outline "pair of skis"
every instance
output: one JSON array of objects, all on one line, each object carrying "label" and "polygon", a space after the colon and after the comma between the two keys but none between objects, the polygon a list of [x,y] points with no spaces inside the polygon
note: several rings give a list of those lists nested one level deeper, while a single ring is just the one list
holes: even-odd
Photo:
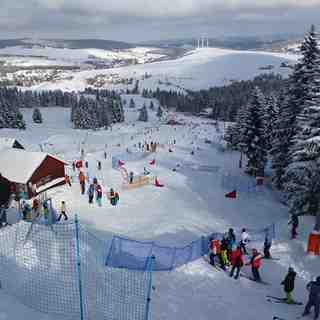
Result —
[{"label": "pair of skis", "polygon": [[267,301],[274,303],[282,303],[290,305],[303,305],[303,303],[298,301],[294,301],[294,300],[290,303],[288,303],[286,298],[282,298],[268,295],[265,297],[267,297]]}]

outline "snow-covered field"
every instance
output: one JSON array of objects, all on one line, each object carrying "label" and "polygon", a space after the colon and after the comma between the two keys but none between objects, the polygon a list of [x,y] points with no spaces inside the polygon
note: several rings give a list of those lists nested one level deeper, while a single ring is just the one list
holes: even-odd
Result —
[{"label": "snow-covered field", "polygon": [[[147,124],[137,122],[138,110],[126,109],[126,123],[114,125],[113,130],[101,131],[72,130],[70,123],[70,109],[41,109],[44,120],[44,124],[32,124],[32,110],[23,110],[28,127],[25,132],[14,130],[0,130],[0,136],[15,137],[30,150],[40,150],[40,143],[44,149],[71,162],[79,157],[80,148],[84,148],[89,166],[88,172],[91,178],[96,176],[106,192],[112,187],[120,192],[120,201],[117,207],[112,207],[104,196],[102,208],[88,204],[87,195],[81,196],[78,183],[75,177],[72,187],[64,186],[49,192],[58,208],[61,201],[65,200],[71,218],[77,212],[82,223],[99,237],[104,238],[117,234],[136,239],[152,239],[158,243],[173,246],[182,246],[199,237],[214,231],[223,232],[231,226],[238,230],[244,227],[260,228],[275,222],[277,227],[277,238],[271,252],[279,261],[263,261],[262,277],[272,285],[266,286],[241,278],[237,280],[231,279],[224,273],[216,271],[201,259],[171,272],[155,272],[155,290],[152,295],[151,310],[151,320],[199,320],[220,319],[231,320],[249,319],[270,320],[274,315],[287,319],[294,319],[303,311],[302,307],[266,302],[266,295],[283,296],[281,283],[289,266],[293,266],[299,274],[294,295],[295,299],[305,302],[307,295],[305,288],[306,282],[319,273],[320,259],[308,257],[305,253],[306,238],[312,227],[312,218],[305,218],[301,223],[298,240],[288,241],[287,208],[280,203],[276,195],[268,187],[251,194],[240,193],[235,201],[223,197],[227,191],[221,187],[221,173],[244,174],[237,168],[239,156],[236,152],[220,152],[211,145],[203,143],[205,139],[218,140],[219,134],[207,120],[179,115],[174,116],[187,124],[174,127],[160,124],[153,113],[149,111],[150,120]],[[124,160],[126,169],[139,174],[145,166],[164,184],[165,188],[157,188],[152,185],[129,191],[121,190],[122,178],[120,172],[111,168],[111,154]],[[24,319],[57,320],[52,316],[40,314],[21,305],[0,291],[0,319]],[[146,141],[157,141],[167,146],[155,155],[146,155],[138,152],[134,145]],[[213,62],[209,53],[209,58],[202,57],[203,68]],[[149,106],[150,100],[140,98],[136,101],[137,109],[145,102]],[[200,170],[218,165],[220,171]],[[168,153],[168,145],[176,140],[172,153]],[[223,53],[215,59],[232,59]],[[102,171],[97,170],[97,160],[102,161]],[[150,166],[149,161],[156,158],[156,166]],[[182,62],[195,57],[191,55],[182,59]],[[244,267],[244,273],[251,273],[249,267]],[[171,61],[172,70],[179,70]],[[108,155],[107,160],[103,159],[104,150]],[[128,155],[126,148],[133,152]],[[124,96],[128,101],[132,96]],[[73,175],[71,167],[68,172]]]},{"label": "snow-covered field", "polygon": [[[86,80],[102,74],[108,76],[115,74],[124,79],[131,78],[140,81],[140,88],[164,89],[182,90],[183,88],[196,90],[225,85],[235,80],[248,80],[262,73],[272,72],[281,74],[285,76],[289,75],[290,69],[280,67],[282,62],[289,63],[293,63],[297,60],[297,55],[284,54],[280,53],[257,52],[229,50],[214,48],[206,48],[192,51],[183,57],[173,60],[116,68],[105,70],[84,71],[74,74],[74,79],[67,81],[63,80],[53,84],[49,83],[41,84],[33,88],[38,89],[55,89],[60,88],[68,91],[81,90],[88,86]],[[106,84],[106,88],[119,90],[127,88],[129,86],[120,85]],[[270,70],[266,70],[260,69],[270,65],[274,67]],[[146,73],[153,76],[146,79],[142,78]]]},{"label": "snow-covered field", "polygon": [[[81,64],[93,58],[106,60],[110,61],[136,59],[138,63],[143,63],[162,57],[162,55],[154,53],[155,48],[145,47],[140,47],[123,50],[113,50],[115,51],[91,48],[85,49],[79,49],[57,48],[39,46],[27,47],[18,46],[14,47],[7,47],[0,50],[1,60],[5,60],[7,65],[26,66],[63,65],[61,66],[68,65]],[[18,56],[16,57],[9,57],[11,56]]]}]

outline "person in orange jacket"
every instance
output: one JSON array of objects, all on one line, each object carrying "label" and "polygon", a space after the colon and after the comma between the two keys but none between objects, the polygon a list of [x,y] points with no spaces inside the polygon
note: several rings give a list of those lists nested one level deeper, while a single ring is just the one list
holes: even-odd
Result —
[{"label": "person in orange jacket", "polygon": [[238,245],[236,249],[237,250],[232,251],[231,256],[231,262],[232,268],[230,273],[230,277],[233,277],[234,272],[236,269],[236,274],[234,278],[237,279],[239,278],[240,273],[242,266],[243,268],[244,263],[242,250],[240,245]]},{"label": "person in orange jacket", "polygon": [[262,255],[255,249],[252,249],[252,256],[250,260],[246,265],[251,265],[252,274],[253,276],[253,280],[259,282],[261,281],[259,270],[261,266]]},{"label": "person in orange jacket", "polygon": [[84,194],[85,192],[85,182],[86,178],[83,172],[81,171],[79,174],[79,180],[81,188],[81,194]]}]

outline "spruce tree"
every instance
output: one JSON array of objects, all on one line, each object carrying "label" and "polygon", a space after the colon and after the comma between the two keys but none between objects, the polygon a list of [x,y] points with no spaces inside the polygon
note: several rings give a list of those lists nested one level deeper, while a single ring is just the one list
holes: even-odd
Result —
[{"label": "spruce tree", "polygon": [[319,168],[320,152],[320,53],[314,27],[312,27],[310,31],[306,36],[301,47],[302,57],[299,62],[299,77],[296,78],[297,83],[294,83],[295,87],[301,87],[303,90],[299,99],[300,109],[297,119],[297,131],[293,138],[295,142],[291,149],[290,162],[286,171],[286,182],[285,186],[287,195],[290,212],[298,214],[316,214],[319,208],[319,203],[320,191],[318,178],[320,175]]},{"label": "spruce tree", "polygon": [[38,123],[38,124],[43,122],[42,117],[42,115],[39,109],[37,108],[35,108],[33,112],[33,121],[34,123]]},{"label": "spruce tree", "polygon": [[135,103],[133,99],[133,98],[130,99],[129,108],[135,108]]},{"label": "spruce tree", "polygon": [[138,120],[140,121],[147,122],[148,120],[148,112],[145,104],[140,110],[140,112]]},{"label": "spruce tree", "polygon": [[157,110],[157,112],[156,116],[157,116],[159,120],[161,119],[163,114],[163,111],[160,105]]},{"label": "spruce tree", "polygon": [[263,119],[264,115],[265,103],[265,98],[259,88],[255,88],[252,94],[251,100],[247,107],[245,112],[242,131],[241,136],[241,147],[248,160],[247,164],[246,173],[253,175],[264,175],[264,170],[267,160],[267,145],[265,135],[265,128]]}]

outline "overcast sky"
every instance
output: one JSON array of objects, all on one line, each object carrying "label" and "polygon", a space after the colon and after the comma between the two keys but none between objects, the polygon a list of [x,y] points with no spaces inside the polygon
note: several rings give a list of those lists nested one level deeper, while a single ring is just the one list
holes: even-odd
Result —
[{"label": "overcast sky", "polygon": [[153,40],[196,37],[202,34],[212,37],[220,36],[247,35],[260,35],[286,33],[304,33],[312,23],[320,27],[320,0],[0,0],[0,38],[5,39],[17,37],[101,38],[134,42],[146,40]]}]

